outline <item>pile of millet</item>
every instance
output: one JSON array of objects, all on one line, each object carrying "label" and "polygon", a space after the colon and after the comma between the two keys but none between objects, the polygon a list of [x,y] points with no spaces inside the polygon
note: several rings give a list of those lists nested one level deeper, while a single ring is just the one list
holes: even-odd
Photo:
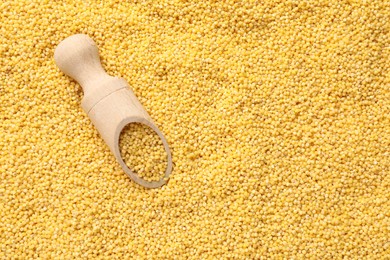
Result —
[{"label": "pile of millet", "polygon": [[[382,0],[312,0],[304,1],[278,0],[216,1],[212,0],[56,1],[9,0],[0,4],[0,258],[7,259],[298,259],[388,259],[390,251],[390,157],[389,4]],[[54,49],[64,38],[77,33],[87,34],[97,43],[104,68],[109,74],[126,79],[169,143],[175,166],[168,183],[159,189],[146,189],[132,182],[124,172],[80,106],[83,95],[81,87],[57,68],[53,58]],[[139,148],[129,145],[130,153]]]},{"label": "pile of millet", "polygon": [[134,173],[143,179],[150,182],[157,181],[164,178],[167,165],[167,155],[161,139],[153,129],[144,124],[138,123],[129,123],[122,129],[119,140],[119,147],[122,158],[128,168]]}]

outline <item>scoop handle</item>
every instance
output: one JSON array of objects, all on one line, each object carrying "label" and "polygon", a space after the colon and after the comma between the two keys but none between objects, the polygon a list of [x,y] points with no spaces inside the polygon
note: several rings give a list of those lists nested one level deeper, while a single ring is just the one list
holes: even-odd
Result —
[{"label": "scoop handle", "polygon": [[76,80],[82,87],[85,95],[92,91],[94,87],[105,81],[113,78],[106,73],[101,64],[97,45],[90,37],[84,34],[75,34],[62,41],[56,48],[54,54],[54,58],[55,62],[62,72]]}]

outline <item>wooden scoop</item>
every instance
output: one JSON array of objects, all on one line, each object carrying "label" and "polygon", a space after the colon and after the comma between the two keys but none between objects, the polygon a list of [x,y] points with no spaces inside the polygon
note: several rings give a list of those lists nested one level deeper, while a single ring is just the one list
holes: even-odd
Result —
[{"label": "wooden scoop", "polygon": [[[60,70],[77,81],[82,86],[84,94],[81,105],[114,155],[124,171],[133,181],[147,188],[156,188],[164,185],[167,181],[172,170],[172,164],[171,153],[167,141],[137,98],[127,82],[123,79],[114,77],[108,75],[101,65],[97,45],[89,36],[82,34],[77,34],[67,38],[60,43],[55,50],[54,57],[56,63]],[[119,138],[122,130],[128,123],[142,123],[150,127],[158,134],[161,139],[167,154],[167,166],[164,177],[157,181],[150,182],[143,179],[129,169],[123,160],[120,153],[119,146]]]}]

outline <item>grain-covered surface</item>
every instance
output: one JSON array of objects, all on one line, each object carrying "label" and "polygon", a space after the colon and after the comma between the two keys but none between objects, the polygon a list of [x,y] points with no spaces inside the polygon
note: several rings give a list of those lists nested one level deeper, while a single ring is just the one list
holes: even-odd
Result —
[{"label": "grain-covered surface", "polygon": [[129,169],[140,177],[147,181],[158,181],[164,177],[168,162],[167,159],[167,154],[162,141],[156,132],[152,128],[140,123],[130,123],[123,128],[120,134],[119,141],[119,149],[123,160]]},{"label": "grain-covered surface", "polygon": [[[237,1],[167,1],[47,1],[13,0],[0,2],[0,258],[138,258],[183,259],[247,258],[254,259],[274,257],[332,259],[346,258],[387,259],[390,251],[390,176],[389,3],[381,0]],[[75,33],[86,33],[97,42],[105,69],[111,74],[125,78],[170,143],[175,167],[168,184],[160,189],[147,190],[133,183],[124,173],[80,107],[81,88],[58,70],[53,61],[54,48],[61,40]]]}]

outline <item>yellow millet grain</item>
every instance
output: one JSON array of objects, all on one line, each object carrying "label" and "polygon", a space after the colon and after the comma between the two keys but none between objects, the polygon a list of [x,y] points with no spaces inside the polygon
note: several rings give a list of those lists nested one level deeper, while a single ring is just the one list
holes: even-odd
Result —
[{"label": "yellow millet grain", "polygon": [[119,147],[122,158],[126,165],[137,175],[147,181],[158,181],[164,177],[167,166],[167,155],[161,139],[153,129],[141,123],[131,123],[126,125],[121,132],[119,140]]},{"label": "yellow millet grain", "polygon": [[[390,176],[389,3],[383,0],[237,1],[182,1],[176,0],[146,1],[49,1],[12,0],[0,2],[0,258],[89,259],[244,259],[388,259],[390,252]],[[170,143],[175,167],[168,184],[159,189],[145,189],[134,183],[124,173],[80,106],[82,95],[80,86],[60,72],[53,60],[54,49],[60,41],[75,33],[86,33],[94,39],[99,47],[104,68],[112,75],[125,78]]]}]

